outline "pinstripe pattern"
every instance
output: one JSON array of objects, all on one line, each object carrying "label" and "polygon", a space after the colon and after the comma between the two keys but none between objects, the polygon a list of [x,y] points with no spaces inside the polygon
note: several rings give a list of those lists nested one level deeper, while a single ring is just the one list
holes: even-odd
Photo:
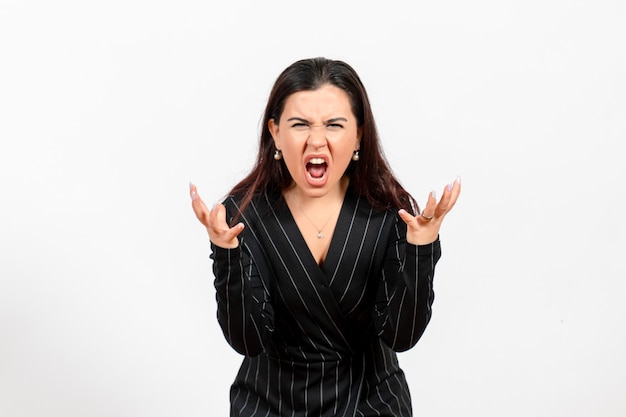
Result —
[{"label": "pinstripe pattern", "polygon": [[[419,247],[405,243],[406,226],[394,212],[377,212],[348,190],[324,265],[318,265],[309,250],[286,204],[280,195],[259,197],[249,205],[241,219],[246,225],[236,249],[212,248],[219,323],[229,344],[245,357],[231,389],[231,415],[249,417],[308,416],[389,416],[400,417],[412,415],[410,394],[395,352],[407,350],[416,344],[429,322],[434,295],[432,285],[435,265],[441,255],[439,241]],[[224,203],[230,219],[237,213],[237,199],[229,196]]]}]

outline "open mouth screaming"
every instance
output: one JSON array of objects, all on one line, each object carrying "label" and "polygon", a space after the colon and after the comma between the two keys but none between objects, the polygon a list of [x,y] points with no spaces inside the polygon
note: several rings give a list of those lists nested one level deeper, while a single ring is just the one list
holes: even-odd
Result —
[{"label": "open mouth screaming", "polygon": [[310,179],[316,181],[323,180],[326,174],[327,170],[327,165],[326,161],[322,158],[311,158],[306,165],[306,170]]}]

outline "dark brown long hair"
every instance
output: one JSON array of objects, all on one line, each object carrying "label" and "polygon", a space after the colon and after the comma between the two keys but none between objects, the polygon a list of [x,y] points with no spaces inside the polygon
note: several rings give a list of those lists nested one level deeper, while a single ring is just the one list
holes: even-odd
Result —
[{"label": "dark brown long hair", "polygon": [[349,97],[352,109],[362,133],[360,144],[359,161],[351,161],[345,173],[349,176],[352,190],[358,195],[366,198],[370,205],[379,210],[403,208],[414,214],[419,210],[416,201],[401,185],[392,172],[381,148],[378,134],[368,96],[362,82],[353,68],[344,62],[319,57],[300,60],[287,67],[278,77],[271,91],[266,107],[263,118],[256,162],[251,172],[232,189],[230,193],[242,196],[240,212],[242,212],[254,196],[265,193],[280,192],[292,184],[292,178],[282,160],[276,161],[273,156],[276,149],[268,125],[272,118],[278,123],[282,114],[286,100],[292,93],[315,90],[326,85],[332,85],[345,91]]}]

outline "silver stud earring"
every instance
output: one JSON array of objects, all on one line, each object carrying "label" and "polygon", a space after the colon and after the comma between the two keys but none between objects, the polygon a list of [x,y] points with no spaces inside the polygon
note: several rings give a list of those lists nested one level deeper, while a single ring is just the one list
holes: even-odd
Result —
[{"label": "silver stud earring", "polygon": [[274,159],[278,161],[278,160],[282,159],[282,151],[277,149],[274,154]]},{"label": "silver stud earring", "polygon": [[360,157],[359,154],[359,150],[355,150],[352,156],[352,160],[354,161],[358,161]]}]

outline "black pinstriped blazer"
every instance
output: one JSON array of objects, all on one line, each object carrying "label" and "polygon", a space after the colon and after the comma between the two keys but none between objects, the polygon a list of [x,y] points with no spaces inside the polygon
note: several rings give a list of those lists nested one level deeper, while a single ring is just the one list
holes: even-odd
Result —
[{"label": "black pinstriped blazer", "polygon": [[[410,393],[395,352],[409,349],[419,340],[429,321],[434,294],[432,285],[435,265],[441,254],[439,241],[421,247],[405,243],[406,226],[394,211],[375,212],[365,200],[355,197],[348,188],[325,262],[319,266],[308,248],[286,204],[280,195],[257,197],[246,209],[241,219],[246,224],[237,249],[225,249],[212,246],[219,323],[229,344],[245,357],[231,389],[231,415],[248,417],[291,416],[387,416],[400,417],[412,415]],[[229,220],[237,213],[237,198],[229,197],[224,202]]]}]

